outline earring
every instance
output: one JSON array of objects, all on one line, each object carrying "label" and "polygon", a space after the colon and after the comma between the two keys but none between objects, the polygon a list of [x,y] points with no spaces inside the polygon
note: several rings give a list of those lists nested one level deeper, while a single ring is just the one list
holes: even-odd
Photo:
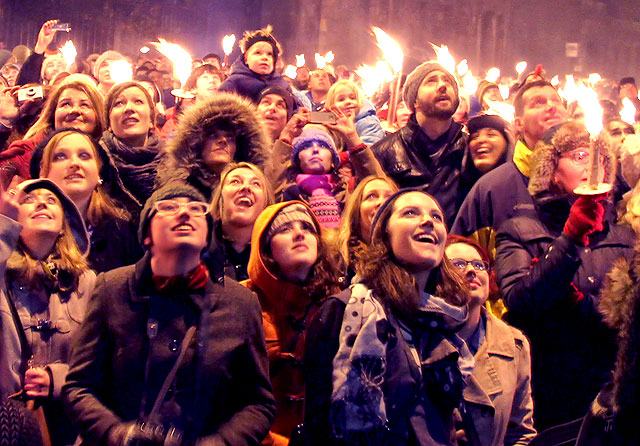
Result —
[{"label": "earring", "polygon": [[103,184],[103,179],[101,178],[99,178],[98,182],[99,184]]}]

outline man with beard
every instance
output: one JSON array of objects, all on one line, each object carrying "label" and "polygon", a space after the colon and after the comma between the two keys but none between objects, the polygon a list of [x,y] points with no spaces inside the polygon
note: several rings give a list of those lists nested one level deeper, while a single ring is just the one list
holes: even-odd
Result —
[{"label": "man with beard", "polygon": [[451,225],[458,209],[470,187],[463,179],[462,162],[467,145],[468,135],[461,124],[454,122],[452,117],[459,104],[458,84],[453,75],[437,62],[429,61],[418,66],[407,78],[403,92],[405,102],[413,112],[406,126],[375,144],[372,149],[387,174],[401,187],[423,187],[426,191],[437,199],[444,212],[447,224]]}]

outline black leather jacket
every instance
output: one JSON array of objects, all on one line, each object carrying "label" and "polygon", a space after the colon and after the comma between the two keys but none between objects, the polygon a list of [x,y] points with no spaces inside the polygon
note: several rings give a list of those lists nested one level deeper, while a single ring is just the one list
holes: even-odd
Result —
[{"label": "black leather jacket", "polygon": [[446,141],[441,148],[433,153],[427,152],[427,147],[433,143],[420,127],[413,115],[407,125],[396,132],[388,136],[373,146],[372,150],[378,159],[383,169],[401,188],[408,187],[422,187],[437,199],[443,210],[450,228],[461,204],[471,187],[471,182],[466,179],[462,167],[468,141],[468,134],[462,125],[453,122],[446,137]]}]

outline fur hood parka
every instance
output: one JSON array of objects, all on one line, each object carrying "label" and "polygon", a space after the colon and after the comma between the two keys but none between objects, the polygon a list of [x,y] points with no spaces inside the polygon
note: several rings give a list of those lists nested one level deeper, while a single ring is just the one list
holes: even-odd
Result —
[{"label": "fur hood parka", "polygon": [[257,117],[256,106],[249,101],[235,94],[218,91],[213,98],[202,104],[193,106],[185,111],[179,121],[173,138],[167,143],[165,160],[159,169],[156,186],[161,186],[172,180],[183,181],[193,186],[210,199],[212,192],[219,180],[219,175],[208,169],[204,162],[202,151],[208,138],[220,129],[232,131],[236,137],[236,150],[233,161],[248,161],[262,168],[270,146],[264,129]]}]

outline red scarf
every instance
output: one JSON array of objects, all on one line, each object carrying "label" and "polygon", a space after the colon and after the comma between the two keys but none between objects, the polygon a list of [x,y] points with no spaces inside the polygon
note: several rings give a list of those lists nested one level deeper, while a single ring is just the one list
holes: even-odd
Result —
[{"label": "red scarf", "polygon": [[209,272],[206,266],[201,262],[196,268],[186,275],[166,276],[153,275],[152,278],[156,291],[163,294],[182,294],[196,292],[203,290],[209,278]]}]

